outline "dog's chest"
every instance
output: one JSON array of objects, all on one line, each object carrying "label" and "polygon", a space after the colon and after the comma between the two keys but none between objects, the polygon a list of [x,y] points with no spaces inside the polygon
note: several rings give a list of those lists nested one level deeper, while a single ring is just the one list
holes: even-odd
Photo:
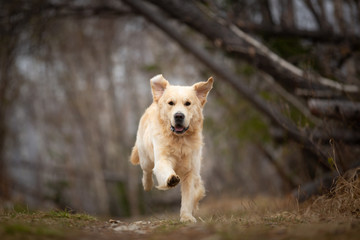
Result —
[{"label": "dog's chest", "polygon": [[178,160],[189,158],[192,153],[195,150],[193,145],[192,147],[188,142],[184,141],[171,141],[173,142],[169,142],[168,149],[170,150],[170,154],[175,158]]},{"label": "dog's chest", "polygon": [[175,171],[179,174],[185,173],[190,171],[193,165],[193,161],[197,161],[198,160],[193,157],[196,155],[195,153],[199,152],[199,147],[202,145],[194,144],[194,141],[185,141],[185,139],[183,140],[175,141],[169,144],[171,144],[172,145],[168,148],[171,149],[171,158],[175,160]]}]

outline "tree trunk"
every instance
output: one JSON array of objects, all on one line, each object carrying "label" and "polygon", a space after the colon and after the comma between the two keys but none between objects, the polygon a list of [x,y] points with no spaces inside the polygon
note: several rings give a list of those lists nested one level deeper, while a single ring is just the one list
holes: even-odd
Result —
[{"label": "tree trunk", "polygon": [[[349,145],[358,145],[360,142],[360,134],[358,131],[354,131],[350,129],[334,128],[327,129],[327,130],[315,128],[316,129],[312,129],[304,131],[304,135],[308,136],[311,141],[320,144],[329,145],[329,141],[332,139]],[[272,138],[279,142],[283,142],[287,140],[287,136],[283,129],[276,127],[271,127],[270,132]]]},{"label": "tree trunk", "polygon": [[313,99],[308,100],[308,106],[312,114],[319,117],[326,118],[334,118],[334,119],[350,121],[354,120],[359,121],[360,119],[360,102],[354,102],[342,100],[331,100]]}]

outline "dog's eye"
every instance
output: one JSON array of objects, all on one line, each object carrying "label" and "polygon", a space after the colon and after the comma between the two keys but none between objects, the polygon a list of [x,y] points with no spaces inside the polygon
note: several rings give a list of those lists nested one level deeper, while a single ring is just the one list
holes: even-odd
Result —
[{"label": "dog's eye", "polygon": [[168,104],[172,106],[173,104],[174,106],[174,102],[172,101],[168,102]]},{"label": "dog's eye", "polygon": [[185,101],[185,106],[190,106],[191,104],[188,100],[186,103]]}]

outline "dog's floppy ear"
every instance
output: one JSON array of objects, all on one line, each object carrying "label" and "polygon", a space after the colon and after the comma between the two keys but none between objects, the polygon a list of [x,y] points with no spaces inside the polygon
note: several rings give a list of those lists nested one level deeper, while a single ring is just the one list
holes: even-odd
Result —
[{"label": "dog's floppy ear", "polygon": [[150,80],[151,87],[152,89],[152,93],[154,101],[155,102],[156,102],[160,99],[164,92],[166,88],[169,84],[167,80],[161,75],[163,74],[158,74],[160,75],[157,75]]},{"label": "dog's floppy ear", "polygon": [[203,107],[206,102],[208,93],[212,89],[214,80],[213,79],[211,76],[206,82],[200,82],[193,85],[194,88],[196,92],[196,94],[201,103],[201,104]]}]

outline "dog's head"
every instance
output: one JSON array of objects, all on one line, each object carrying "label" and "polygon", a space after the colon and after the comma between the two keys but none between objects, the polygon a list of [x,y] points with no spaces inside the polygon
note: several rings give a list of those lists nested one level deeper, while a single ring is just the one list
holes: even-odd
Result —
[{"label": "dog's head", "polygon": [[213,85],[213,78],[211,77],[205,82],[200,82],[190,86],[173,86],[161,75],[157,75],[150,80],[154,102],[158,105],[160,118],[165,125],[174,133],[178,135],[182,135],[188,130],[193,131],[201,125],[202,121],[202,109],[207,101],[207,96]]}]

